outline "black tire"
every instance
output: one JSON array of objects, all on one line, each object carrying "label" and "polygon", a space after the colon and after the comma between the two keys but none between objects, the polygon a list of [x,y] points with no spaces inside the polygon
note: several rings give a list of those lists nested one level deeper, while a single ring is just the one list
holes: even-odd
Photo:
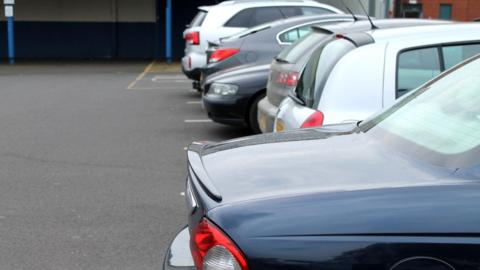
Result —
[{"label": "black tire", "polygon": [[258,116],[257,118],[258,112],[258,104],[266,95],[267,94],[263,93],[259,95],[255,97],[255,98],[251,104],[249,110],[248,118],[247,120],[249,127],[254,134],[260,134],[261,132],[258,121]]}]

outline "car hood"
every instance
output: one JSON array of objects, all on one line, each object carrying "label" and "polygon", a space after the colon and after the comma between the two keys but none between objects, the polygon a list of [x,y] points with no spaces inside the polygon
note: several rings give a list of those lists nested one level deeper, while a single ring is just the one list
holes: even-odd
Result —
[{"label": "car hood", "polygon": [[330,136],[339,134],[335,130],[321,129],[311,129],[285,133],[254,136],[206,146],[201,150],[201,160],[210,181],[222,197],[222,203],[230,203],[250,200],[309,193],[381,189],[420,186],[429,186],[458,184],[460,180],[451,176],[454,170],[431,165],[398,153],[363,133],[353,134],[346,136]]}]

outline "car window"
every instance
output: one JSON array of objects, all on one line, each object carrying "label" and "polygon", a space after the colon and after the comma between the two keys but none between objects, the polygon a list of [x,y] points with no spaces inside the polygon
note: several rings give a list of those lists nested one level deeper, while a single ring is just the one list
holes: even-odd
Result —
[{"label": "car window", "polygon": [[189,26],[190,27],[197,27],[202,25],[207,15],[207,12],[200,10],[193,19]]},{"label": "car window", "polygon": [[476,55],[480,53],[480,44],[467,44],[465,45],[455,45],[442,47],[442,49],[444,60],[445,69],[448,69],[467,59]]},{"label": "car window", "polygon": [[312,30],[311,25],[307,25],[309,26],[305,26],[293,29],[286,32],[280,35],[279,38],[280,42],[285,43],[292,43],[296,41],[310,33]]},{"label": "car window", "polygon": [[356,47],[349,41],[345,39],[334,39],[333,37],[318,48],[315,51],[311,58],[308,62],[299,80],[296,90],[295,89],[297,97],[305,102],[306,106],[311,108],[318,103],[323,91],[326,82],[333,69],[341,58]]},{"label": "car window", "polygon": [[251,19],[256,9],[250,8],[249,9],[245,9],[241,11],[232,17],[225,25],[227,27],[232,27],[249,28],[251,24]]},{"label": "car window", "polygon": [[283,15],[277,7],[262,7],[260,8],[256,8],[252,18],[251,21],[250,27],[256,26],[262,24],[285,18],[284,17]]},{"label": "car window", "polygon": [[315,15],[328,14],[332,14],[333,12],[329,10],[323,8],[313,7],[301,7],[302,13],[304,15]]},{"label": "car window", "polygon": [[310,59],[307,63],[302,73],[298,82],[295,90],[296,96],[304,102],[307,107],[311,107],[313,104],[313,93],[315,85],[316,76],[318,64],[320,57],[325,46],[322,46],[316,50],[312,55]]},{"label": "car window", "polygon": [[411,50],[400,53],[398,60],[397,73],[397,98],[418,87],[441,73],[440,59],[439,52],[437,47],[433,47],[431,48],[424,48]]},{"label": "car window", "polygon": [[324,27],[327,25],[330,27],[337,24],[343,26],[342,22],[346,23],[348,20],[340,20],[338,21],[332,21],[320,23],[316,23],[308,27],[312,28],[307,30],[310,31],[307,33],[298,40],[294,42],[294,44],[284,49],[280,52],[276,58],[284,61],[290,63],[297,63],[305,54],[310,53],[309,51],[322,45],[326,40],[325,38],[330,37],[326,32],[313,30],[313,28],[319,27],[320,28]]},{"label": "car window", "polygon": [[279,7],[280,10],[284,16],[285,17],[287,18],[292,17],[299,16],[303,15],[303,13],[300,7],[294,6],[288,7],[288,6],[286,7]]},{"label": "car window", "polygon": [[390,109],[373,119],[362,124],[362,128],[366,128],[367,134],[371,134],[403,152],[414,154],[418,158],[426,159],[437,165],[452,166],[456,168],[474,163],[479,164],[478,157],[480,153],[480,62],[477,58],[453,71],[437,78],[436,80],[413,93]]}]

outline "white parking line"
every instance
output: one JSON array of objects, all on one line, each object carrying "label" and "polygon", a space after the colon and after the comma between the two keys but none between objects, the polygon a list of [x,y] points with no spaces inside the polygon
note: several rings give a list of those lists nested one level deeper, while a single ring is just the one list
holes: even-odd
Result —
[{"label": "white parking line", "polygon": [[183,75],[167,75],[163,74],[161,75],[157,75],[152,78],[152,82],[156,82],[169,81],[173,80],[176,82],[190,82],[189,80],[185,80]]},{"label": "white parking line", "polygon": [[187,101],[186,104],[191,104],[189,105],[198,104],[202,104],[202,101]]},{"label": "white parking line", "polygon": [[192,120],[186,120],[183,122],[188,123],[210,123],[213,121],[209,119],[194,119]]}]

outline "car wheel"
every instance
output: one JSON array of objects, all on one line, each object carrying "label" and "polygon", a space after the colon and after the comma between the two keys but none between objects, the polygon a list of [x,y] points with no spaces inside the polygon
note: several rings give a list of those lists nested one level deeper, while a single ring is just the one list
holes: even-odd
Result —
[{"label": "car wheel", "polygon": [[258,116],[257,118],[258,110],[258,104],[266,95],[264,92],[256,97],[255,98],[251,104],[249,109],[248,122],[250,128],[254,134],[260,134],[261,132],[258,121]]}]

